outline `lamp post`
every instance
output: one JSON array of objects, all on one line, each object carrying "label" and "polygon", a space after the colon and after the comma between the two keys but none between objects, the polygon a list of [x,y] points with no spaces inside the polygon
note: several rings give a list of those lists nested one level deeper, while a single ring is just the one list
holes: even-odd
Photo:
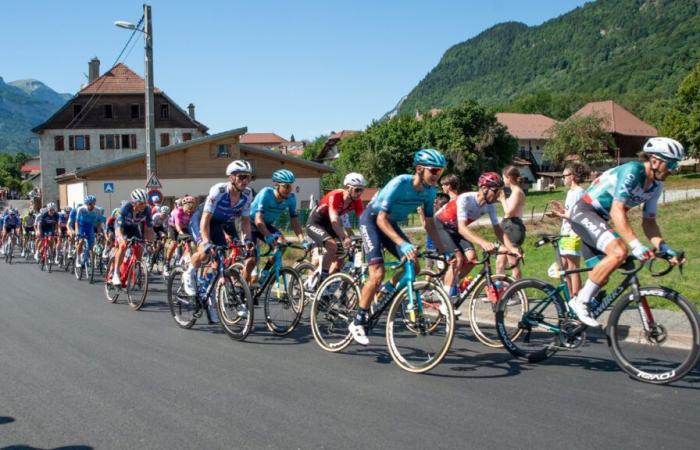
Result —
[{"label": "lamp post", "polygon": [[145,119],[146,135],[146,172],[146,183],[157,173],[156,155],[154,113],[154,93],[153,70],[153,41],[152,30],[151,9],[150,5],[144,4],[144,25],[143,29],[138,29],[136,25],[132,23],[123,21],[116,21],[115,25],[122,28],[140,31],[144,34],[145,50],[145,104],[146,114]]}]

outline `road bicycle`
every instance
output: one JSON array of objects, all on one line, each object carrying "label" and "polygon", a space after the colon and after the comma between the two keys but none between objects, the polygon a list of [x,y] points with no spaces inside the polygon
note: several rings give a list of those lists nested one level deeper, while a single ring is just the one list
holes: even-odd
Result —
[{"label": "road bicycle", "polygon": [[12,262],[15,247],[18,245],[18,238],[16,232],[11,232],[7,237],[3,247],[4,253],[4,259],[7,264],[11,264]]},{"label": "road bicycle", "polygon": [[32,233],[28,233],[24,232],[23,248],[22,253],[24,256],[25,260],[29,261],[33,257],[35,250],[35,235]]},{"label": "road bicycle", "polygon": [[41,237],[42,249],[39,256],[39,265],[41,271],[48,271],[50,274],[52,271],[52,267],[54,263],[55,255],[55,245],[56,237],[52,234],[48,234]]},{"label": "road bicycle", "polygon": [[[615,303],[608,315],[606,329],[607,341],[613,356],[620,368],[636,380],[657,384],[670,383],[681,378],[694,368],[700,355],[700,318],[692,303],[672,288],[661,286],[641,286],[637,275],[645,266],[655,278],[668,274],[675,267],[671,265],[661,272],[653,272],[654,261],[669,260],[669,255],[656,251],[656,259],[643,263],[630,256],[619,269],[624,278],[607,296],[603,290],[589,305],[592,317],[599,318]],[[522,279],[515,282],[508,288],[496,306],[496,321],[498,334],[505,347],[512,355],[533,363],[545,360],[560,350],[575,350],[584,345],[587,327],[579,321],[568,303],[570,296],[566,280],[568,274],[592,271],[592,267],[558,271],[559,285],[555,286],[538,279]],[[549,243],[554,247],[558,266],[563,267],[559,247],[559,235],[542,235],[535,247],[541,247]],[[523,297],[528,307],[524,314],[507,308],[508,302],[517,297]]]},{"label": "road bicycle", "polygon": [[[129,306],[134,310],[139,310],[144,306],[148,291],[148,273],[142,260],[142,256],[144,247],[144,242],[141,238],[132,237],[127,240],[127,245],[121,266],[119,268],[115,268],[115,260],[114,256],[110,257],[105,274],[104,289],[107,300],[111,303],[116,303],[124,286],[125,288]],[[112,283],[112,274],[115,269],[118,270],[121,282],[121,286],[114,286]]]},{"label": "road bicycle", "polygon": [[78,238],[82,243],[82,254],[78,256],[76,250],[76,256],[78,259],[78,263],[74,267],[74,275],[79,282],[86,273],[91,281],[94,276],[94,251],[89,245],[87,236],[82,235]]}]

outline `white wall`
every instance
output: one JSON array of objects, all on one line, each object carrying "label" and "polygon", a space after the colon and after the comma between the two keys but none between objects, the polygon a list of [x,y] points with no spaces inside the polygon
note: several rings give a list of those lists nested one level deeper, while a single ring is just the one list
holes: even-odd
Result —
[{"label": "white wall", "polygon": [[59,205],[62,207],[69,206],[74,207],[78,205],[78,204],[82,204],[84,199],[87,194],[86,189],[87,182],[81,181],[79,182],[75,182],[67,185],[67,205]]}]

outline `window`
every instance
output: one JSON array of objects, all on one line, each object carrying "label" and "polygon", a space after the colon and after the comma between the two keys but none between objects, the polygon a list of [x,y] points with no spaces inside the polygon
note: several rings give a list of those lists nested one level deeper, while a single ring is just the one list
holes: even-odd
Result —
[{"label": "window", "polygon": [[55,151],[64,151],[64,136],[54,136],[54,147]]},{"label": "window", "polygon": [[221,158],[224,157],[230,157],[230,144],[219,144],[217,148],[217,157]]},{"label": "window", "polygon": [[120,149],[120,135],[109,134],[107,135],[100,135],[100,149],[105,150]]},{"label": "window", "polygon": [[90,135],[69,135],[69,150],[74,150],[79,151],[86,150],[90,150]]},{"label": "window", "polygon": [[65,174],[65,172],[66,172],[64,168],[56,168],[56,176],[60,176]]},{"label": "window", "polygon": [[183,142],[190,141],[192,138],[192,133],[187,133],[187,132],[182,134]]},{"label": "window", "polygon": [[121,137],[121,148],[124,149],[136,149],[137,147],[137,142],[136,135],[134,134],[122,134]]},{"label": "window", "polygon": [[113,112],[111,103],[106,105],[104,105],[104,118],[111,119],[113,118]]},{"label": "window", "polygon": [[139,119],[140,117],[140,105],[138,104],[132,104],[130,108],[131,116],[132,119]]},{"label": "window", "polygon": [[169,117],[169,105],[167,104],[162,104],[160,107],[160,118],[163,119],[168,119]]},{"label": "window", "polygon": [[161,133],[160,136],[160,146],[163,147],[170,145],[170,138],[168,133]]},{"label": "window", "polygon": [[82,110],[82,105],[78,104],[74,104],[73,107],[73,117],[79,117]]}]

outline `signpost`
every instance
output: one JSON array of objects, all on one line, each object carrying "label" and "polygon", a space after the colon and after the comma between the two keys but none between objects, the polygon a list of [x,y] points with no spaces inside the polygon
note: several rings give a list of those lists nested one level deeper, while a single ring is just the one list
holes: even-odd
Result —
[{"label": "signpost", "polygon": [[112,201],[111,203],[112,198],[112,194],[113,194],[115,189],[114,184],[113,182],[104,182],[103,187],[104,193],[108,194],[109,198],[109,211],[113,210],[112,209]]},{"label": "signpost", "polygon": [[154,172],[149,178],[145,186],[147,190],[148,189],[162,189],[162,186],[158,178]]},{"label": "signpost", "polygon": [[161,191],[157,189],[153,189],[149,191],[148,191],[147,195],[149,202],[152,205],[159,204],[163,201],[163,196]]}]

